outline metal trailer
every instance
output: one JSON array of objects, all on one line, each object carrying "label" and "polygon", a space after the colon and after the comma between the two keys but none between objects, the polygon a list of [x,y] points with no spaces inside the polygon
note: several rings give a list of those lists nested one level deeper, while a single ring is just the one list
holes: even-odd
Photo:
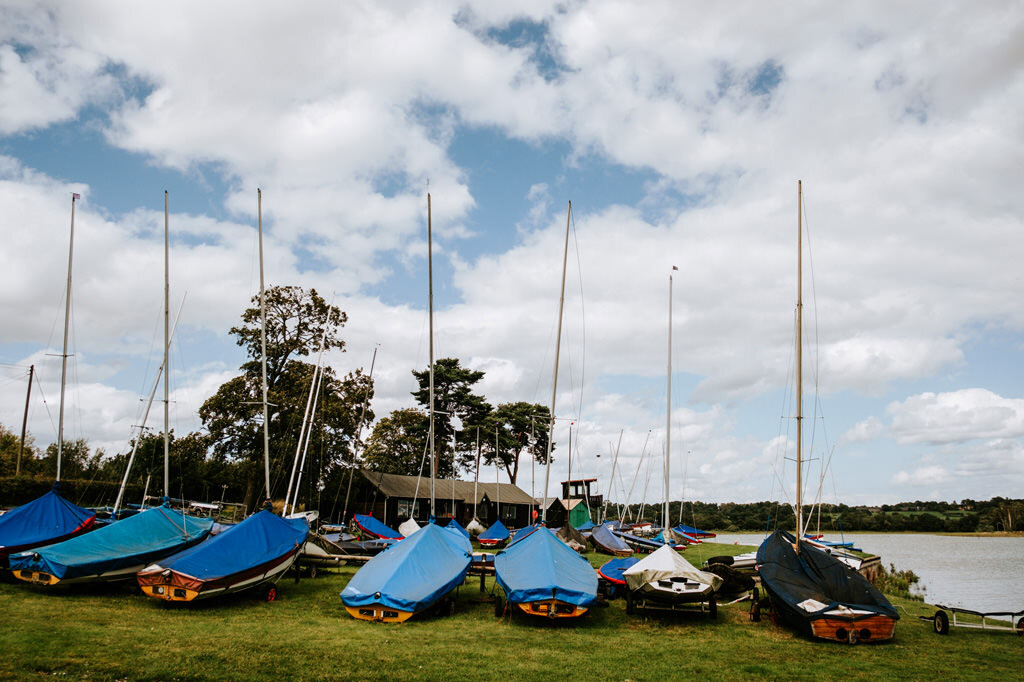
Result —
[{"label": "metal trailer", "polygon": [[[1009,632],[1024,636],[1024,610],[1013,612],[1009,611],[995,612],[981,612],[961,608],[938,605],[939,609],[932,617],[924,616],[918,617],[924,621],[932,621],[934,632],[944,635],[949,634],[950,627],[957,627]],[[959,619],[958,615],[966,615],[981,619],[980,622],[966,622]],[[1009,617],[1009,624],[1004,620]]]}]

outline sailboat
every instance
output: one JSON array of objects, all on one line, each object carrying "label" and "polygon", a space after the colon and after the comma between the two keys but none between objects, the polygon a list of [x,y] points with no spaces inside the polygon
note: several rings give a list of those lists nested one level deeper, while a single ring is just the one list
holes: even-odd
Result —
[{"label": "sailboat", "polygon": [[828,553],[801,540],[804,533],[802,502],[802,200],[802,183],[798,181],[798,281],[796,340],[796,520],[797,526],[795,535],[777,529],[760,546],[756,553],[757,571],[777,618],[798,631],[811,637],[854,644],[860,641],[884,641],[892,639],[899,615],[883,594],[861,575]]},{"label": "sailboat", "polygon": [[627,569],[622,574],[628,588],[626,609],[629,614],[636,609],[674,611],[698,606],[713,618],[717,616],[716,593],[723,581],[719,576],[696,569],[676,551],[674,544],[670,544],[669,491],[671,452],[671,389],[672,367],[672,291],[673,277],[670,272],[669,280],[668,351],[666,437],[664,476],[663,531],[660,536],[662,545],[648,556]]},{"label": "sailboat", "polygon": [[137,572],[136,581],[147,596],[168,601],[191,601],[267,585],[265,598],[272,602],[276,597],[276,583],[296,561],[309,533],[309,525],[306,517],[282,518],[270,512],[269,437],[267,410],[265,289],[263,264],[261,192],[258,188],[258,214],[262,365],[261,389],[262,395],[266,503],[264,509],[225,531],[196,546],[154,563]]},{"label": "sailboat", "polygon": [[[429,443],[431,451],[431,503],[430,522],[368,561],[348,583],[340,595],[347,612],[357,619],[384,622],[403,622],[414,615],[434,606],[464,581],[472,559],[472,547],[467,533],[456,522],[445,528],[435,522],[436,505],[435,484],[437,477],[437,454],[434,437],[434,378],[431,198],[428,193],[428,242],[429,370]],[[448,601],[450,610],[454,610],[454,601]]]},{"label": "sailboat", "polygon": [[63,345],[57,453],[56,479],[52,490],[34,500],[0,516],[0,569],[7,568],[9,556],[30,549],[58,543],[93,528],[96,521],[96,513],[80,507],[63,498],[59,493],[62,454],[68,336],[70,312],[75,204],[80,195],[73,192],[72,201],[71,220]]},{"label": "sailboat", "polygon": [[519,532],[510,546],[495,557],[496,581],[505,593],[505,602],[498,602],[495,612],[502,614],[510,611],[510,606],[516,606],[526,614],[551,618],[570,618],[582,616],[596,603],[598,583],[596,575],[588,560],[573,550],[546,527],[547,504],[557,391],[558,369],[565,290],[565,281],[572,207],[570,202],[568,207],[556,346],[546,459],[546,469],[541,524]]},{"label": "sailboat", "polygon": [[509,529],[501,522],[500,491],[500,468],[497,457],[497,449],[499,445],[496,428],[495,437],[495,459],[496,483],[495,487],[496,495],[495,520],[485,531],[478,536],[478,541],[481,546],[491,548],[499,548],[504,546],[508,541],[511,535]]}]

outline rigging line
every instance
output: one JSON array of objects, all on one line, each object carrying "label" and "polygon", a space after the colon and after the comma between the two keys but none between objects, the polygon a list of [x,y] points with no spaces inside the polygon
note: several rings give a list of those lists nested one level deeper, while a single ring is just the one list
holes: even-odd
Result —
[{"label": "rigging line", "polygon": [[577,412],[577,421],[579,421],[582,413],[583,395],[585,384],[586,333],[585,308],[585,299],[583,287],[582,264],[574,214],[570,211],[570,219],[572,227],[573,239],[577,263],[577,271],[579,283],[581,316],[581,342],[582,344],[580,366],[580,382],[579,405]]}]

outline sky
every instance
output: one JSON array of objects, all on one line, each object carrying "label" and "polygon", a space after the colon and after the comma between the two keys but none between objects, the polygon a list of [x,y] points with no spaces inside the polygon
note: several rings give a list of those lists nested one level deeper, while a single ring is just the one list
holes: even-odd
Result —
[{"label": "sky", "polygon": [[[259,289],[256,188],[261,188],[266,282],[314,288],[346,312],[345,350],[328,358],[339,375],[374,363],[376,417],[414,404],[412,370],[428,366],[426,194],[432,194],[436,353],[487,373],[478,390],[491,402],[550,402],[565,229],[571,200],[568,264],[551,491],[569,474],[568,437],[572,428],[572,476],[594,476],[606,495],[618,446],[613,499],[660,501],[667,425],[671,424],[670,495],[711,502],[795,499],[794,336],[797,289],[797,181],[803,181],[805,498],[859,504],[1020,496],[1024,486],[1024,191],[1024,2],[727,3],[578,1],[448,2],[66,2],[0,0],[0,424],[19,432],[30,364],[37,370],[27,422],[38,446],[55,441],[72,192],[82,195],[76,206],[66,435],[112,454],[126,450],[153,384],[162,339],[164,190],[168,191],[172,316],[182,306],[170,360],[172,426],[179,434],[201,428],[197,409],[245,360],[228,331]],[[521,474],[520,486],[539,495],[543,472]],[[670,275],[672,300],[671,394],[667,391]]]}]

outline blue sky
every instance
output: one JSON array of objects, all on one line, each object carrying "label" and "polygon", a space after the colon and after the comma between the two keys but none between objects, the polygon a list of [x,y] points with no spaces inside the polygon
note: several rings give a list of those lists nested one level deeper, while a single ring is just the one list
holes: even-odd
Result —
[{"label": "blue sky", "polygon": [[[348,312],[347,351],[330,358],[337,372],[366,367],[378,343],[376,414],[410,405],[411,369],[426,366],[426,190],[433,196],[437,349],[487,373],[482,389],[489,401],[548,401],[566,202],[573,201],[574,220],[558,413],[579,423],[580,460],[572,466],[608,481],[608,446],[623,431],[623,468],[633,475],[648,431],[659,453],[664,438],[668,273],[674,264],[672,490],[707,501],[792,500],[792,320],[795,297],[796,180],[804,180],[809,254],[805,294],[827,439],[810,457],[832,452],[825,497],[855,503],[1018,496],[1024,481],[1024,397],[1021,393],[1022,198],[1017,187],[1024,156],[1018,113],[1024,93],[1020,6],[1009,1],[973,8],[923,3],[767,8],[756,2],[711,8],[665,1],[645,5],[601,0],[558,3],[536,0],[479,8],[456,2],[309,4],[296,8],[267,3],[182,3],[157,26],[125,2],[8,4],[0,7],[0,295],[8,321],[0,332],[0,424],[20,424],[25,367],[37,363],[41,380],[29,421],[38,444],[52,442],[59,329],[71,191],[77,193],[72,433],[111,453],[125,449],[158,361],[164,189],[170,191],[173,307],[188,293],[172,361],[173,417],[178,431],[198,428],[197,408],[244,360],[227,331],[257,289],[255,188],[263,187],[268,281],[315,287]],[[563,478],[569,462],[562,453],[551,479]]]}]

